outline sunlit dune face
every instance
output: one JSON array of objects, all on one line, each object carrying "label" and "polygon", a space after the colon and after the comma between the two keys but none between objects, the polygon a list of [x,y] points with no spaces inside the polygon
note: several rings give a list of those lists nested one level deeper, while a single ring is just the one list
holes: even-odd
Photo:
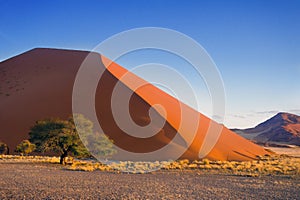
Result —
[{"label": "sunlit dune face", "polygon": [[[150,119],[147,114],[149,107],[146,108],[138,107],[139,101],[133,99],[140,98],[150,106],[155,105],[160,105],[161,107],[157,109],[157,112],[166,119],[166,126],[157,135],[157,136],[145,139],[134,138],[130,138],[132,143],[139,147],[137,144],[141,144],[141,148],[146,149],[147,144],[153,147],[160,148],[164,145],[168,144],[177,132],[186,140],[185,136],[189,131],[195,131],[195,135],[190,139],[189,146],[186,151],[182,156],[182,158],[199,159],[198,155],[209,127],[212,128],[219,125],[203,115],[192,109],[178,100],[167,94],[156,87],[113,62],[104,56],[101,56],[102,61],[109,72],[121,82],[133,91],[135,92],[131,98],[129,107],[131,111],[131,116],[138,125],[143,125],[141,118],[147,121]],[[224,127],[219,141],[208,156],[212,159],[218,159],[225,160],[229,159],[240,160],[248,160],[255,159],[257,154],[267,153],[261,148],[253,144],[249,145],[247,144],[250,142],[240,137],[236,138],[236,135],[227,129]],[[116,144],[128,149],[129,139],[123,133],[116,136],[111,136],[118,140],[121,140],[120,144],[116,143]],[[189,128],[195,124],[195,118],[200,121],[195,130]],[[223,143],[231,142],[230,146],[235,147],[231,152],[228,152],[228,146]],[[136,120],[136,118],[141,110],[144,110],[143,116]],[[254,150],[243,150],[246,145]],[[135,152],[138,147],[130,147],[130,150]],[[169,140],[163,140],[167,134]],[[184,121],[181,117],[183,116],[182,112],[184,112]],[[169,128],[171,128],[173,135],[171,134]],[[159,110],[163,107],[163,111]],[[154,148],[150,148],[150,150],[154,150]],[[101,121],[100,117],[97,118]],[[157,140],[161,140],[158,143]]]}]

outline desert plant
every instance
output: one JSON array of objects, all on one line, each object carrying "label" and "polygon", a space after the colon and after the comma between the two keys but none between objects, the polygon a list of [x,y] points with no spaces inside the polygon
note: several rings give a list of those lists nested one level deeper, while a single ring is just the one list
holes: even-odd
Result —
[{"label": "desert plant", "polygon": [[36,146],[37,145],[33,144],[28,140],[24,140],[18,145],[17,146],[15,151],[19,153],[21,153],[22,156],[24,154],[27,155],[35,150]]},{"label": "desert plant", "polygon": [[64,164],[64,158],[67,157],[69,152],[71,152],[76,155],[88,154],[87,150],[84,147],[81,141],[78,136],[77,132],[72,119],[67,120],[55,119],[47,119],[45,120],[37,121],[35,125],[31,129],[29,134],[30,136],[30,141],[34,143],[37,147],[37,151],[44,152],[51,151],[60,153],[60,164]]},{"label": "desert plant", "polygon": [[116,153],[115,147],[114,149],[113,147],[113,141],[109,139],[106,135],[102,134],[96,132],[87,136],[86,137],[83,141],[85,145],[88,145],[88,147],[93,156],[94,156],[97,158],[109,158],[107,157]]},{"label": "desert plant", "polygon": [[0,141],[0,154],[9,154],[9,150],[8,145],[3,142]]},{"label": "desert plant", "polygon": [[[36,145],[38,151],[43,152],[49,151],[60,152],[60,164],[64,164],[64,158],[68,156],[69,152],[76,156],[89,156],[90,154],[83,144],[78,134],[78,128],[81,133],[87,133],[82,137],[86,138],[91,137],[95,135],[93,131],[93,123],[82,115],[78,115],[73,116],[77,118],[76,120],[72,117],[67,120],[57,119],[49,119],[38,121],[36,123],[31,129],[29,134],[30,136],[30,141]],[[107,143],[103,142],[99,144],[99,148],[107,149]],[[83,139],[85,145],[88,145],[89,140]],[[75,124],[75,120],[76,122],[76,127]]]}]

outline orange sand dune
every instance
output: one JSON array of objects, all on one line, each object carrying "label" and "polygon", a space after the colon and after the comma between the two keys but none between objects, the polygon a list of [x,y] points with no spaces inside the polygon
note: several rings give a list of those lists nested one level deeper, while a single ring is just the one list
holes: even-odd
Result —
[{"label": "orange sand dune", "polygon": [[[109,59],[92,52],[93,63],[104,71],[98,84],[95,100],[95,108],[99,123],[106,134],[115,141],[116,145],[123,149],[138,153],[145,153],[160,149],[169,143],[179,134],[174,143],[174,151],[178,149],[187,148],[180,158],[199,159],[198,155],[209,127],[219,127],[220,125],[159,89],[133,74],[115,63],[110,63]],[[11,150],[22,140],[27,138],[29,129],[36,120],[52,117],[66,118],[72,114],[72,91],[77,71],[89,52],[69,50],[45,49],[34,49],[25,53],[7,60],[0,63],[0,121],[1,129],[0,140],[8,144]],[[154,112],[157,119],[167,120],[157,134],[146,138],[138,138],[128,134],[120,128],[115,121],[111,107],[112,93],[117,83],[120,89],[119,95],[132,93],[129,103],[129,110],[132,120],[140,126],[147,126],[150,122],[149,109],[156,104],[163,105],[164,111],[156,106]],[[221,134],[216,144],[206,157],[215,160],[246,160],[253,159],[258,155],[263,155],[268,153],[262,148],[241,137],[222,126]],[[120,98],[118,102],[121,109],[125,106]],[[158,124],[152,123],[150,128],[154,130]],[[139,84],[144,86],[136,88]],[[198,122],[199,118],[199,126],[196,126]],[[192,135],[195,130],[196,135]]]},{"label": "orange sand dune", "polygon": [[[183,138],[189,134],[189,127],[194,126],[191,124],[196,122],[192,119],[198,118],[200,122],[197,128],[195,137],[187,151],[183,154],[181,158],[198,159],[198,155],[209,126],[219,126],[218,124],[200,113],[196,111],[149,83],[148,83],[137,76],[129,72],[117,64],[102,56],[103,63],[112,74],[130,88],[136,88],[140,84],[144,86],[135,90],[135,93],[142,97],[148,104],[153,105],[158,104],[163,105],[167,114],[167,122],[180,133]],[[257,155],[267,154],[267,152],[262,148],[248,141],[229,130],[226,127],[222,126],[222,131],[219,139],[216,145],[206,157],[210,159],[223,160],[244,160],[253,159]],[[182,122],[181,116],[188,117]],[[180,113],[185,111],[185,114]]]}]

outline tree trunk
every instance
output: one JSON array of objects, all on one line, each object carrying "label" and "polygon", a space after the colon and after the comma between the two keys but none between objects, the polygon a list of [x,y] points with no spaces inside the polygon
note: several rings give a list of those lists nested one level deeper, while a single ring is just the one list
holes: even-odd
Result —
[{"label": "tree trunk", "polygon": [[64,151],[63,152],[63,153],[60,157],[60,164],[64,164],[64,158],[68,156],[68,151],[66,150]]}]

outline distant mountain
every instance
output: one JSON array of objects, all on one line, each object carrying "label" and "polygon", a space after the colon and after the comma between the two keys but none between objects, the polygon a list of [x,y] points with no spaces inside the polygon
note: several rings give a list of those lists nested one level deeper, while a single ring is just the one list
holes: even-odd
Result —
[{"label": "distant mountain", "polygon": [[281,112],[278,114],[253,128],[245,129],[232,129],[232,130],[245,138],[249,139],[257,143],[262,144],[283,144],[296,145],[300,146],[300,116],[293,114]]}]

